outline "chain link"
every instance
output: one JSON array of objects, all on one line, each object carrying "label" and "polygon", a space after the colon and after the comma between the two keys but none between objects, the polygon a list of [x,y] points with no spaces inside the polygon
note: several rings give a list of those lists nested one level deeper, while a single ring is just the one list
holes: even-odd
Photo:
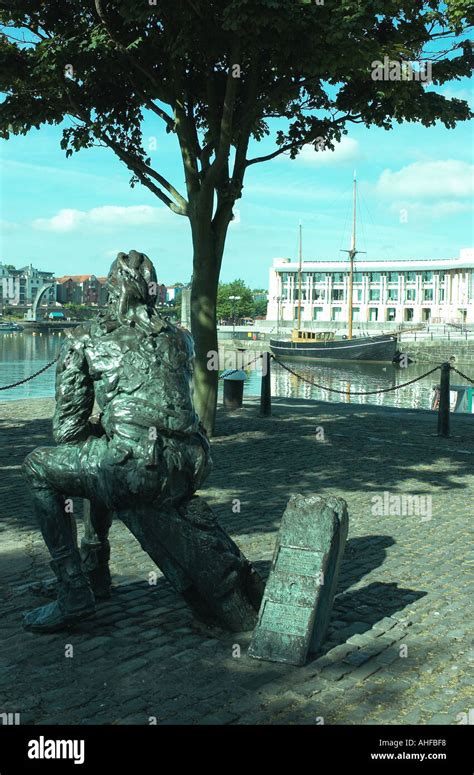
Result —
[{"label": "chain link", "polygon": [[0,386],[0,391],[9,389],[14,388],[23,384],[24,384],[33,379],[48,369],[55,363],[59,360],[59,354],[55,359],[50,362],[45,366],[33,374],[26,378],[18,381],[12,384],[4,386]]},{"label": "chain link", "polygon": [[457,369],[455,367],[451,366],[451,369],[458,374],[463,378],[470,382],[472,384],[474,384],[474,380],[463,373]]},{"label": "chain link", "polygon": [[276,356],[272,355],[272,358],[284,369],[298,378],[307,383],[312,385],[317,388],[331,392],[346,395],[357,396],[371,395],[393,391],[404,387],[414,383],[433,373],[439,369],[441,365],[439,365],[422,375],[404,383],[389,388],[360,392],[354,392],[332,388],[319,384],[310,379],[306,378],[292,370],[292,369],[281,362]]},{"label": "chain link", "polygon": [[220,379],[225,379],[233,374],[234,374],[240,371],[244,371],[248,369],[261,358],[263,357],[263,353],[261,354],[260,354],[248,364],[246,364],[244,368],[240,369],[225,370],[225,374],[224,378],[222,375],[218,378]]}]

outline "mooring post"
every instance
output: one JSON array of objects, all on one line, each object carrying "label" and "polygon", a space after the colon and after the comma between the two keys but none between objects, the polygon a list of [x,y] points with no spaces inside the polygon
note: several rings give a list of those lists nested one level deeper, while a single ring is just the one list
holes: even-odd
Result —
[{"label": "mooring post", "polygon": [[450,374],[451,366],[449,362],[444,362],[441,366],[440,387],[440,391],[438,417],[438,436],[449,437],[450,433]]},{"label": "mooring post", "polygon": [[270,368],[271,361],[271,357],[270,353],[266,352],[262,354],[262,374],[261,387],[260,410],[260,416],[271,416],[271,372]]}]

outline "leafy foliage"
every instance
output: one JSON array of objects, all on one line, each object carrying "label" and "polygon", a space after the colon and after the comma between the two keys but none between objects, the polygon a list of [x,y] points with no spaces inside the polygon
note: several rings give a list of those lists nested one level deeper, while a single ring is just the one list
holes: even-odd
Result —
[{"label": "leafy foliage", "polygon": [[[217,315],[219,319],[224,318],[228,320],[232,320],[235,314],[235,319],[252,316],[254,304],[252,292],[242,279],[237,279],[229,283],[220,283],[217,296]],[[232,301],[229,296],[239,296],[241,299]]]},{"label": "leafy foliage", "polygon": [[[438,86],[472,71],[472,49],[460,36],[474,18],[471,0],[343,0],[319,4],[295,0],[185,0],[179,3],[157,0],[155,5],[105,0],[48,0],[37,5],[29,0],[0,2],[0,22],[5,26],[0,48],[0,88],[7,94],[0,108],[0,128],[3,138],[70,117],[61,144],[67,155],[98,142],[112,148],[133,173],[132,182],[142,181],[178,213],[192,215],[188,202],[207,180],[223,201],[240,196],[245,167],[254,162],[246,157],[250,136],[258,140],[269,134],[269,118],[287,118],[287,128],[277,131],[275,152],[296,156],[302,144],[313,141],[316,150],[334,146],[352,121],[389,128],[405,119],[429,125],[440,119],[449,128],[470,115],[467,103],[425,90],[420,82],[376,82],[370,76],[373,61],[388,58],[409,61],[420,58],[428,45],[445,38],[455,53],[437,53],[433,68],[433,81]],[[188,201],[152,168],[141,130],[143,111],[148,108],[179,138],[185,169]],[[228,169],[230,147],[236,150],[233,172]]]}]

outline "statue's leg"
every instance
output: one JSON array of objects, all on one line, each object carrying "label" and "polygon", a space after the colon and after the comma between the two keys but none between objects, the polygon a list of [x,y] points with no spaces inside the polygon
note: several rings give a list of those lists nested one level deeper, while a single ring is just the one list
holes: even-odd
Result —
[{"label": "statue's leg", "polygon": [[77,549],[72,517],[64,495],[90,497],[86,484],[82,476],[84,455],[88,441],[83,445],[63,445],[53,448],[38,448],[28,455],[23,464],[23,471],[30,488],[34,509],[43,537],[52,557],[51,566],[58,579],[58,600],[30,612],[25,616],[24,627],[36,632],[54,632],[93,615],[95,611],[94,597],[87,578],[82,570],[80,554]]},{"label": "statue's leg", "polygon": [[105,599],[110,598],[112,582],[109,568],[110,550],[108,535],[112,520],[112,511],[100,500],[93,499],[84,501],[84,536],[81,542],[80,552],[84,571],[87,575],[96,599]]},{"label": "statue's leg", "polygon": [[153,505],[139,505],[117,511],[117,515],[135,535],[145,550],[160,568],[168,579],[200,617],[208,618],[232,631],[242,631],[252,629],[255,625],[264,587],[262,580],[232,540],[218,523],[211,509],[203,499],[194,496],[189,502],[178,507]]}]

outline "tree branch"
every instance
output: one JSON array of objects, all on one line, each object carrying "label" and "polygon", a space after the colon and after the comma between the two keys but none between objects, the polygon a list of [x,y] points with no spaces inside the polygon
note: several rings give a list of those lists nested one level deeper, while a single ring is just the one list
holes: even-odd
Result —
[{"label": "tree branch", "polygon": [[[171,184],[164,177],[147,165],[140,159],[130,154],[104,132],[99,130],[95,127],[89,115],[77,104],[72,96],[64,75],[61,81],[72,109],[76,112],[73,115],[83,121],[83,123],[91,128],[95,136],[102,140],[108,147],[112,148],[116,154],[149,190],[150,190],[174,212],[180,215],[188,215],[188,203]],[[156,186],[148,179],[147,175],[149,175],[159,182],[177,201],[174,202],[160,189]]]},{"label": "tree branch", "polygon": [[203,184],[207,187],[214,186],[223,166],[228,158],[232,139],[233,121],[237,91],[238,78],[233,77],[232,69],[233,65],[237,63],[240,55],[240,42],[236,40],[232,48],[230,59],[232,60],[228,63],[228,71],[219,132],[219,137],[214,160],[208,169],[205,176]]},{"label": "tree branch", "polygon": [[[293,150],[301,149],[302,146],[315,139],[314,132],[309,132],[305,138],[296,142],[289,143],[283,146],[271,153],[260,157],[256,157],[245,162],[245,167],[251,166],[253,164],[260,163],[274,158],[286,152]],[[359,123],[360,114],[357,114],[351,118],[351,114],[348,114],[331,123],[335,125],[349,121],[352,123]]]}]

